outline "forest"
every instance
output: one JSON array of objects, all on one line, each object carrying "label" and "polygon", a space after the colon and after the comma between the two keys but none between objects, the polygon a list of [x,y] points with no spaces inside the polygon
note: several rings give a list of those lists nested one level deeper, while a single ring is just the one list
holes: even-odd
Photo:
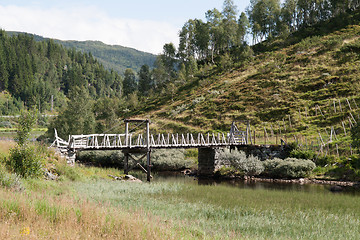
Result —
[{"label": "forest", "polygon": [[225,0],[221,11],[217,9],[208,10],[205,14],[206,21],[199,19],[189,19],[179,32],[179,46],[177,47],[172,43],[165,44],[162,53],[157,56],[154,66],[143,65],[137,73],[130,68],[121,73],[107,69],[90,53],[83,53],[72,48],[66,48],[52,40],[36,41],[32,35],[20,34],[8,36],[4,30],[0,31],[0,115],[17,114],[23,108],[37,108],[40,113],[55,112],[59,114],[49,128],[58,126],[63,134],[76,133],[101,132],[111,128],[118,119],[138,114],[140,106],[148,105],[151,101],[172,100],[178,90],[190,85],[194,80],[205,78],[214,73],[223,73],[252,59],[267,50],[260,47],[279,39],[289,39],[296,33],[303,32],[310,27],[352,12],[360,7],[360,1],[352,0],[345,1],[323,0],[312,1],[304,0],[287,0],[282,3],[278,0],[252,0],[245,12],[239,13],[233,0]]}]

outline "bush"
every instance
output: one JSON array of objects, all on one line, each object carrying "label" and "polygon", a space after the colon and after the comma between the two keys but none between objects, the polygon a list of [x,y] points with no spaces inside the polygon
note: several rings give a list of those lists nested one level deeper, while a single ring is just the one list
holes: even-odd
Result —
[{"label": "bush", "polygon": [[284,160],[277,158],[276,158],[264,161],[264,165],[265,169],[264,174],[271,177],[280,178],[299,178],[308,176],[316,166],[311,160],[298,159],[294,158],[288,158]]},{"label": "bush", "polygon": [[308,150],[294,149],[290,152],[289,157],[293,158],[302,159],[314,160],[316,157],[316,153],[314,151]]},{"label": "bush", "polygon": [[124,156],[122,152],[120,151],[87,151],[85,152],[81,152],[77,154],[77,158],[80,162],[89,163],[90,163],[96,166],[107,167],[115,167],[122,168],[124,164]]},{"label": "bush", "polygon": [[[151,168],[154,170],[161,170],[172,171],[184,169],[190,167],[192,163],[193,162],[189,160],[185,160],[185,152],[184,150],[174,149],[161,149],[157,150],[154,150],[151,154],[151,163],[153,167]],[[147,163],[144,159],[143,164]]]},{"label": "bush", "polygon": [[12,172],[17,174],[22,177],[26,178],[39,177],[43,174],[42,170],[44,163],[46,157],[39,147],[32,145],[26,146],[17,146],[11,149],[9,156],[6,160],[6,164]]},{"label": "bush", "polygon": [[237,170],[243,172],[245,175],[249,176],[253,176],[258,175],[262,173],[264,169],[264,167],[261,161],[256,157],[252,155],[251,155],[247,157],[245,153],[246,152],[234,150],[230,152],[230,150],[224,148],[224,152],[219,153],[218,157],[220,164],[233,167]]}]

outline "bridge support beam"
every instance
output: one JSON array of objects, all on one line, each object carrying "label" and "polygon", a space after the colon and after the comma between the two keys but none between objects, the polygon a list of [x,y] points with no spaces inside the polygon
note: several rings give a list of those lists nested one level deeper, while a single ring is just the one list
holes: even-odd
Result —
[{"label": "bridge support beam", "polygon": [[198,148],[198,175],[201,176],[211,176],[214,174],[215,168],[215,162],[216,150],[213,148]]},{"label": "bridge support beam", "polygon": [[[151,149],[145,149],[127,149],[123,150],[124,158],[124,174],[128,174],[131,170],[137,167],[141,170],[147,174],[147,181],[151,182],[150,181],[152,177],[151,174],[151,158],[150,160],[151,154]],[[144,159],[146,159],[145,163],[146,163],[145,167],[141,166],[143,158]],[[129,160],[133,161],[130,167]]]}]

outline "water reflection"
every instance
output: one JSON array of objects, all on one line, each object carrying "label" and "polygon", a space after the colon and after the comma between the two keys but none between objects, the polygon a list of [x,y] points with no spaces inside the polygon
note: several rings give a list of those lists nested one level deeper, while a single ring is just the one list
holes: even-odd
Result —
[{"label": "water reflection", "polygon": [[[257,189],[276,190],[289,191],[312,192],[329,193],[332,186],[329,185],[311,184],[283,183],[256,182],[252,181],[246,181],[237,179],[229,180],[224,180],[209,178],[200,178],[189,176],[185,176],[184,174],[177,172],[159,172],[157,173],[153,173],[153,177],[152,182],[166,182],[186,184],[211,185],[227,186],[232,187],[247,189]],[[360,190],[350,187],[344,187],[341,192],[337,192],[333,194],[348,194],[353,195],[360,196]],[[139,178],[144,181],[146,181],[146,177],[144,173],[136,172],[137,173],[132,173],[134,176]]]}]

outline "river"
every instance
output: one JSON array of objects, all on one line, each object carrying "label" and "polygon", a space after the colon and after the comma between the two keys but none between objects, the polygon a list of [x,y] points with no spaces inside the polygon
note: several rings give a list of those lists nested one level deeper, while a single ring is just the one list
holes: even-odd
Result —
[{"label": "river", "polygon": [[[313,184],[284,183],[255,182],[237,179],[229,180],[225,180],[206,178],[199,178],[191,176],[184,175],[183,173],[175,172],[153,172],[153,178],[151,182],[158,182],[181,183],[186,185],[190,184],[201,185],[212,185],[216,186],[219,185],[231,187],[235,188],[250,189],[255,189],[253,190],[261,189],[274,190],[293,191],[313,193],[329,193],[332,186],[331,185]],[[352,187],[343,187],[341,192],[334,192],[334,194],[346,194],[360,196],[360,189]],[[143,181],[146,181],[146,175],[139,171],[130,173]]]}]

